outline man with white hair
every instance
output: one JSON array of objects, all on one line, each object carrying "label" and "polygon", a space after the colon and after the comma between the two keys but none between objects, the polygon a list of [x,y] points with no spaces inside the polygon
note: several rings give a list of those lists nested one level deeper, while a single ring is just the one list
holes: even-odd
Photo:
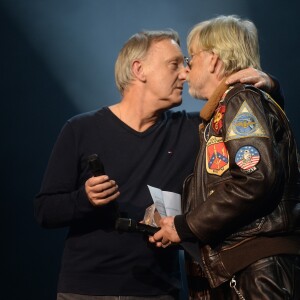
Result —
[{"label": "man with white hair", "polygon": [[161,229],[149,239],[159,247],[171,243],[181,243],[191,252],[191,244],[197,245],[198,251],[194,251],[192,256],[187,255],[187,270],[190,286],[190,299],[232,300],[237,299],[270,299],[274,300],[291,299],[295,300],[300,299],[300,180],[297,158],[297,145],[284,112],[276,102],[267,94],[254,86],[240,83],[228,85],[228,77],[242,69],[249,67],[260,69],[260,63],[257,31],[255,26],[250,20],[243,20],[235,16],[221,16],[197,24],[188,35],[188,49],[191,57],[186,71],[190,94],[196,98],[208,100],[200,113],[202,120],[200,131],[200,150],[193,173],[185,182],[183,194],[183,215],[165,218],[160,221]]}]

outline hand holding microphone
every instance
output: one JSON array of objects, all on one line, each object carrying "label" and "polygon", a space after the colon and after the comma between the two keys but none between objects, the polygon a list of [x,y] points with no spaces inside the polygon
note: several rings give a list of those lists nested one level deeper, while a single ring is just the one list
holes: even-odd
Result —
[{"label": "hand holding microphone", "polygon": [[148,235],[152,235],[156,233],[156,232],[160,230],[160,228],[144,224],[131,219],[125,218],[118,218],[116,222],[115,227],[118,231],[129,232],[137,232],[142,233]]},{"label": "hand holding microphone", "polygon": [[[159,247],[165,248],[171,245],[173,245],[172,241],[167,238],[166,239],[162,233],[162,228],[160,227],[156,227],[152,226],[142,223],[136,221],[128,218],[118,218],[116,222],[115,227],[118,231],[123,232],[135,232],[150,236],[149,237],[149,240],[151,243],[155,243],[156,246]],[[176,231],[175,226],[174,228],[172,224],[172,230]],[[180,240],[180,238],[178,242],[178,240],[176,240],[176,245]]]},{"label": "hand holding microphone", "polygon": [[167,217],[161,218],[160,222],[160,226],[161,226],[160,230],[156,232],[153,236],[149,237],[149,242],[153,243],[158,247],[165,247],[170,244],[179,244],[181,241],[179,236],[176,230],[176,228],[174,224],[174,216],[169,216]]},{"label": "hand holding microphone", "polygon": [[88,198],[90,202],[93,206],[100,206],[105,205],[116,199],[120,194],[118,190],[118,186],[114,180],[110,180],[108,176],[105,173],[103,165],[100,160],[97,154],[93,154],[88,157],[88,164],[93,176],[88,179],[85,184],[85,190]]}]

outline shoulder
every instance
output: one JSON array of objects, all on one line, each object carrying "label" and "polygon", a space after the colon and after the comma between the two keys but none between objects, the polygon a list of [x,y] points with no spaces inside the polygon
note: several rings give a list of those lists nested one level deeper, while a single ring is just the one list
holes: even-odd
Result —
[{"label": "shoulder", "polygon": [[231,105],[232,103],[233,107],[238,108],[240,104],[245,102],[252,103],[256,106],[262,104],[265,100],[264,92],[257,88],[251,85],[243,84],[238,83],[232,86],[231,86],[226,95],[222,101],[225,105],[226,106]]},{"label": "shoulder", "polygon": [[103,107],[103,108],[96,110],[91,111],[82,113],[75,115],[67,120],[61,130],[64,134],[70,134],[75,135],[82,134],[86,134],[92,131],[95,127],[102,122],[106,123],[106,121],[109,117],[109,110],[107,107]]},{"label": "shoulder", "polygon": [[91,111],[78,114],[74,116],[67,120],[66,124],[69,125],[74,128],[81,127],[89,126],[90,125],[106,119],[110,116],[109,110],[107,107],[103,107],[103,108],[96,110]]},{"label": "shoulder", "polygon": [[261,96],[262,95],[262,91],[252,85],[239,83],[230,87],[225,97],[225,100],[229,100],[236,96],[242,95],[243,94],[247,94],[249,93],[257,96]]},{"label": "shoulder", "polygon": [[68,123],[75,123],[88,122],[98,118],[102,116],[105,116],[107,108],[108,107],[105,107],[100,109],[91,111],[78,114],[74,116],[67,120]]}]

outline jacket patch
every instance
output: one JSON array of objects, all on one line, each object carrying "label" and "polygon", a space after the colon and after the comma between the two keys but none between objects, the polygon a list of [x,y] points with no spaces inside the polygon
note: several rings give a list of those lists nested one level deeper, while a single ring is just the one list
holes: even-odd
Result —
[{"label": "jacket patch", "polygon": [[251,146],[244,146],[240,148],[236,154],[235,159],[236,164],[239,166],[244,173],[249,174],[253,172],[258,168],[254,167],[257,165],[260,160],[260,154],[258,150],[255,147]]},{"label": "jacket patch", "polygon": [[222,105],[218,107],[215,113],[214,117],[212,121],[212,127],[215,132],[215,133],[219,134],[220,131],[223,125],[223,116],[226,110],[226,107],[223,105]]},{"label": "jacket patch", "polygon": [[250,107],[248,105],[246,101],[244,101],[236,115],[231,123],[227,132],[225,141],[249,137],[268,137],[261,125],[258,121]]},{"label": "jacket patch", "polygon": [[229,155],[224,143],[222,137],[211,136],[206,145],[206,169],[209,174],[214,174],[220,176],[229,168]]}]

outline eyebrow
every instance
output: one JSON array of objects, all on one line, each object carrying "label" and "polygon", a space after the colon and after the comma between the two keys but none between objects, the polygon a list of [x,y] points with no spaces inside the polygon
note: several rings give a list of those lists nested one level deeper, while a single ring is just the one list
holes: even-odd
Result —
[{"label": "eyebrow", "polygon": [[174,56],[166,60],[169,62],[176,60],[177,61],[183,61],[184,59],[184,55],[178,55]]}]

